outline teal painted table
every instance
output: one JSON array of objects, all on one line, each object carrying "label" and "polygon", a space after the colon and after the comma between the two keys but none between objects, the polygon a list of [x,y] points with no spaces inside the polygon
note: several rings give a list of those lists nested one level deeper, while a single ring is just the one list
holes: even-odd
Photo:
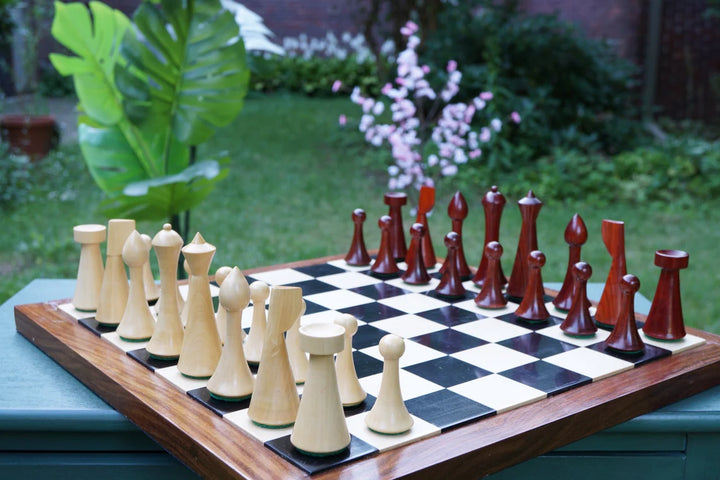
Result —
[{"label": "teal painted table", "polygon": [[[15,305],[72,297],[75,282],[71,280],[42,280],[35,280],[0,307],[0,350],[3,359],[0,375],[0,479],[67,478],[77,479],[152,478],[196,478],[194,474],[171,456],[136,427],[15,331],[13,309]],[[490,476],[494,479],[526,478],[606,478],[616,476],[643,478],[682,479],[720,479],[720,386],[643,416]],[[638,298],[635,310],[646,313],[650,305],[645,298]],[[589,294],[591,298],[599,296],[601,285],[592,284]]]}]

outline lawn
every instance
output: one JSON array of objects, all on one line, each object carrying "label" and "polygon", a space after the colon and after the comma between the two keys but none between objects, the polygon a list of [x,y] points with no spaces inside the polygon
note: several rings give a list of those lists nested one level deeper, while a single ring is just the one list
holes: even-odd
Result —
[{"label": "lawn", "polygon": [[[212,150],[229,150],[232,160],[230,175],[192,215],[191,228],[217,247],[211,271],[222,265],[236,265],[243,269],[346,252],[352,236],[351,211],[358,206],[367,210],[366,241],[369,248],[376,248],[380,240],[376,220],[388,211],[382,200],[386,179],[380,153],[367,150],[357,132],[342,130],[337,124],[338,114],[355,112],[348,99],[314,99],[290,95],[252,96],[237,120],[209,143]],[[563,237],[565,227],[574,212],[579,212],[589,229],[589,238],[582,255],[595,269],[591,281],[604,282],[611,261],[600,239],[600,226],[603,218],[625,221],[628,271],[640,277],[642,294],[651,299],[661,270],[653,265],[654,250],[672,248],[690,251],[690,267],[681,273],[682,293],[686,324],[720,333],[720,306],[713,297],[720,284],[713,253],[720,221],[720,201],[685,211],[671,205],[660,208],[619,204],[607,207],[546,201],[538,218],[539,248],[545,252],[548,260],[542,276],[547,281],[563,281],[568,252]],[[13,210],[4,212],[0,240],[6,247],[0,254],[0,301],[4,301],[34,278],[72,278],[76,273],[79,248],[72,240],[73,224],[107,222],[94,208],[102,198],[84,166],[76,145],[69,145],[36,169],[35,186]],[[478,265],[484,236],[483,214],[480,200],[490,185],[477,185],[463,192],[471,210],[464,227],[465,248],[469,264]],[[502,261],[507,274],[511,271],[520,227],[520,217],[515,198],[509,198],[502,219],[500,240],[506,250]],[[450,227],[445,208],[456,186],[447,181],[439,190],[436,208],[429,221],[437,255],[444,255],[443,237]],[[139,230],[154,236],[163,222],[141,222]],[[406,228],[411,222],[409,210],[405,210]],[[542,200],[544,191],[535,193]]]}]

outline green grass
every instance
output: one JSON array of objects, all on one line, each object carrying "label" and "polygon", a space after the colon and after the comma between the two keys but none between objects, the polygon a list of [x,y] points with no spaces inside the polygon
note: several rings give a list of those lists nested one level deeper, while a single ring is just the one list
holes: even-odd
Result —
[{"label": "green grass", "polygon": [[[336,125],[339,113],[353,113],[353,106],[345,99],[312,99],[288,95],[249,98],[238,120],[221,132],[200,155],[211,150],[229,150],[232,159],[231,174],[192,215],[191,227],[218,248],[211,271],[222,265],[236,265],[243,269],[346,252],[352,236],[351,210],[360,206],[368,212],[365,232],[368,248],[376,248],[380,240],[376,220],[388,211],[382,200],[386,179],[380,153],[367,150],[357,132],[343,131]],[[542,275],[546,281],[563,281],[568,253],[563,237],[565,226],[576,211],[584,218],[590,237],[583,249],[583,257],[595,270],[591,281],[604,282],[611,261],[600,238],[600,226],[603,218],[625,221],[628,272],[640,277],[642,294],[651,299],[661,270],[653,265],[654,250],[672,248],[690,251],[690,268],[681,272],[682,294],[686,324],[720,334],[720,303],[713,298],[720,285],[720,278],[714,257],[720,214],[720,200],[686,211],[669,205],[663,209],[621,204],[603,208],[588,204],[565,205],[547,200],[538,217],[538,242],[548,259]],[[65,148],[37,169],[38,177],[31,197],[3,215],[0,241],[5,247],[0,254],[0,302],[6,299],[34,278],[73,278],[76,273],[79,248],[72,240],[72,226],[81,223],[103,223],[107,221],[93,209],[102,198],[85,168],[76,145]],[[465,248],[469,264],[478,265],[484,236],[484,221],[480,200],[490,185],[477,185],[463,191],[471,209],[464,226]],[[500,242],[504,244],[503,269],[510,274],[520,228],[520,217],[515,198],[508,198],[501,224]],[[429,222],[437,255],[445,255],[442,239],[451,226],[445,208],[456,186],[451,181],[440,187],[435,211]],[[141,223],[138,229],[153,236],[161,227],[163,221]],[[405,223],[408,228],[411,220],[406,208]],[[543,200],[544,191],[534,193]]]}]

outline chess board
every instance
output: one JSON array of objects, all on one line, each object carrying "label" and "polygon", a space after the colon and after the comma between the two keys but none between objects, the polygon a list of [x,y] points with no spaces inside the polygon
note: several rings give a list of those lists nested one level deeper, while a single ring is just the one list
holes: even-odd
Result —
[{"label": "chess board", "polygon": [[[115,332],[100,329],[91,317],[76,311],[65,301],[16,307],[16,329],[43,350],[191,468],[205,476],[268,478],[356,476],[363,478],[421,474],[477,477],[522,461],[720,383],[720,338],[688,328],[689,335],[680,342],[657,342],[643,336],[647,350],[637,356],[606,351],[603,342],[610,332],[602,330],[593,338],[572,338],[558,329],[564,314],[552,307],[550,294],[546,298],[552,317],[548,322],[528,323],[514,316],[515,303],[500,310],[482,310],[472,302],[478,288],[466,281],[467,296],[451,300],[437,296],[434,291],[440,276],[435,272],[430,285],[416,286],[405,284],[400,278],[380,279],[371,275],[367,267],[349,267],[342,259],[334,258],[245,272],[249,282],[260,280],[271,285],[301,286],[307,307],[301,323],[332,322],[338,312],[353,314],[358,320],[358,333],[353,337],[354,359],[360,383],[369,394],[364,404],[345,410],[352,443],[346,452],[330,457],[310,457],[295,450],[288,439],[293,428],[268,429],[254,425],[247,416],[249,401],[223,402],[210,397],[204,381],[181,376],[174,363],[149,358],[143,343],[122,341]],[[406,350],[400,361],[401,391],[415,423],[407,434],[381,435],[370,431],[363,422],[379,390],[383,363],[377,347],[379,339],[390,332],[405,338]],[[250,325],[252,306],[242,315],[245,329]]]}]

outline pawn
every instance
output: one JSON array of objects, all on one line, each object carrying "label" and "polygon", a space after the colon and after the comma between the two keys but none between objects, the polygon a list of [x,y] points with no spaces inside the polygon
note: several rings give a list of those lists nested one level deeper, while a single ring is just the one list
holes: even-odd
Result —
[{"label": "pawn", "polygon": [[447,263],[448,267],[444,272],[440,282],[434,291],[440,296],[450,298],[459,298],[464,296],[466,291],[462,283],[459,267],[458,258],[458,252],[460,245],[460,235],[452,230],[444,237],[444,243],[447,248]]},{"label": "pawn", "polygon": [[557,295],[553,300],[553,304],[558,310],[570,311],[576,293],[573,288],[576,284],[573,279],[573,268],[580,260],[581,247],[587,240],[588,234],[587,229],[582,218],[576,213],[568,224],[565,231],[564,236],[566,242],[569,248],[569,256],[568,265],[565,278],[561,288]]},{"label": "pawn", "polygon": [[125,242],[130,234],[135,228],[135,221],[127,219],[111,219],[108,224],[107,234],[106,259],[100,296],[95,319],[102,326],[116,327],[120,322],[126,306],[128,297],[128,279],[122,257],[122,252]]},{"label": "pawn", "polygon": [[[149,258],[148,256],[148,261],[143,266],[143,279],[146,301],[150,302],[154,302],[158,300],[160,292],[160,290],[154,279],[151,268]],[[152,247],[152,238],[146,234],[141,234],[141,237],[147,245],[149,251]]]},{"label": "pawn", "polygon": [[220,287],[219,297],[220,307],[226,311],[226,337],[221,356],[215,371],[208,381],[207,388],[211,396],[217,399],[228,401],[238,401],[248,398],[252,393],[254,386],[254,379],[244,356],[242,341],[242,310],[247,307],[250,297],[250,291],[246,280],[238,267],[234,267],[226,277]]},{"label": "pawn", "polygon": [[422,249],[422,238],[425,233],[425,227],[419,223],[414,223],[410,229],[411,237],[411,245],[410,250],[413,254],[412,258],[406,258],[407,270],[401,277],[404,282],[413,285],[419,285],[428,284],[431,280],[424,263]]},{"label": "pawn", "polygon": [[503,294],[502,288],[505,281],[503,273],[500,266],[500,259],[503,253],[503,249],[499,242],[495,241],[490,241],[486,246],[484,250],[484,257],[487,258],[485,274],[482,280],[482,288],[474,300],[477,305],[482,308],[495,309],[504,308],[507,304],[507,300]]},{"label": "pawn", "polygon": [[261,358],[266,329],[267,318],[266,314],[265,303],[270,294],[270,290],[267,284],[259,281],[254,281],[250,286],[250,295],[253,305],[252,320],[250,330],[244,344],[244,351],[248,363],[255,365],[259,363]]},{"label": "pawn", "polygon": [[400,336],[389,334],[380,339],[379,350],[384,360],[384,364],[380,389],[375,404],[365,418],[365,422],[370,430],[383,434],[400,434],[409,430],[415,424],[404,403],[400,387],[399,368],[399,358],[403,355],[405,348],[404,340]]},{"label": "pawn", "polygon": [[122,258],[129,268],[130,272],[130,282],[128,300],[123,316],[117,328],[117,332],[121,339],[128,341],[142,341],[149,340],[153,335],[155,320],[145,298],[143,275],[143,265],[148,261],[149,247],[137,231],[133,230],[127,239],[122,251]]},{"label": "pawn", "polygon": [[544,301],[544,291],[541,273],[541,268],[545,265],[546,259],[545,255],[539,250],[534,250],[529,253],[527,260],[528,266],[528,281],[524,296],[521,303],[515,313],[516,316],[530,322],[542,322],[547,320],[550,316]]},{"label": "pawn", "polygon": [[345,330],[344,350],[337,355],[335,364],[341,400],[343,407],[350,407],[358,405],[364,401],[367,396],[358,379],[354,363],[352,347],[352,338],[357,332],[358,327],[356,318],[349,314],[342,314],[334,320],[335,324],[342,326]]},{"label": "pawn", "polygon": [[594,335],[597,329],[589,310],[590,304],[587,295],[587,283],[592,274],[592,269],[590,265],[584,262],[576,262],[571,271],[574,284],[572,288],[574,294],[569,312],[560,327],[567,335],[575,337],[585,337]]},{"label": "pawn", "polygon": [[93,311],[97,310],[101,289],[104,269],[100,245],[106,238],[106,229],[104,225],[89,224],[74,226],[73,231],[74,241],[81,244],[80,260],[79,261],[76,286],[72,302],[73,307],[80,311]]},{"label": "pawn", "polygon": [[306,305],[303,299],[302,305],[302,309],[297,319],[292,326],[287,332],[286,336],[286,340],[289,358],[296,385],[304,384],[307,376],[308,362],[308,358],[300,344],[299,330],[302,316],[305,313]]},{"label": "pawn", "polygon": [[622,277],[620,282],[621,302],[619,316],[615,322],[615,326],[610,335],[606,340],[605,344],[607,348],[624,353],[642,353],[644,350],[644,344],[638,332],[634,309],[634,296],[640,287],[640,283],[637,277],[633,275],[627,274]]},{"label": "pawn", "polygon": [[365,266],[370,264],[371,260],[365,245],[363,231],[363,224],[366,219],[366,212],[362,209],[359,208],[354,210],[351,217],[354,224],[354,233],[350,248],[345,258],[348,265],[359,266]]},{"label": "pawn", "polygon": [[[460,237],[460,243],[457,252],[457,262],[460,275],[463,280],[471,279],[473,275],[467,263],[462,242],[462,229],[463,223],[468,214],[468,205],[462,193],[457,191],[449,203],[447,212],[452,224],[452,231],[456,232]],[[440,270],[442,274],[448,267],[448,259],[446,259]]]},{"label": "pawn", "polygon": [[371,272],[379,276],[392,276],[399,272],[392,249],[391,240],[391,229],[394,222],[390,216],[384,215],[379,219],[378,224],[381,230],[381,238],[379,250],[376,259],[371,268]]},{"label": "pawn", "polygon": [[316,323],[299,328],[300,347],[310,354],[307,380],[298,410],[294,428],[290,438],[292,445],[301,452],[315,456],[326,456],[336,454],[345,450],[351,442],[341,402],[333,359],[334,354],[343,351],[345,332],[341,326],[329,323]]},{"label": "pawn", "polygon": [[[220,304],[215,315],[218,332],[222,344],[225,344],[226,330],[226,310]],[[232,270],[229,266],[221,266],[216,270],[215,277],[215,281],[220,289],[227,276]]]},{"label": "pawn", "polygon": [[661,340],[674,341],[682,339],[686,334],[681,303],[679,270],[688,267],[689,256],[687,252],[676,250],[658,250],[655,254],[655,265],[662,268],[660,277],[650,310],[642,331],[649,337]]}]

